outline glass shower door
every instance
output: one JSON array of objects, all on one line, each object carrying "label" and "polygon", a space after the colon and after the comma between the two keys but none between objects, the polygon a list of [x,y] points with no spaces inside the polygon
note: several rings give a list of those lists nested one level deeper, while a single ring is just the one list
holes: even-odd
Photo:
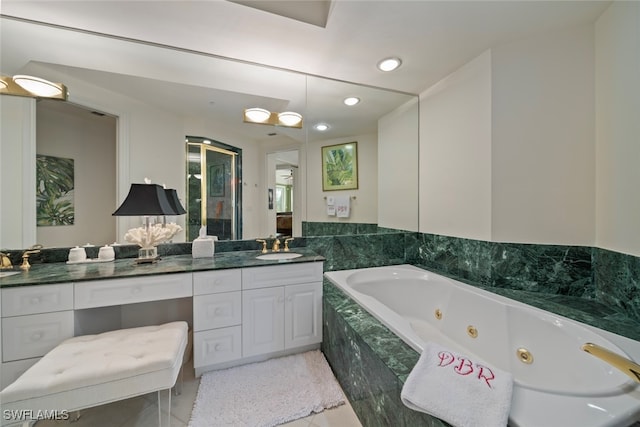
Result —
[{"label": "glass shower door", "polygon": [[236,152],[222,148],[202,143],[195,144],[188,143],[188,183],[189,213],[188,236],[190,240],[196,238],[201,225],[206,227],[206,233],[210,236],[217,236],[219,240],[231,240],[241,238],[239,221],[240,215],[238,168],[239,158]]}]

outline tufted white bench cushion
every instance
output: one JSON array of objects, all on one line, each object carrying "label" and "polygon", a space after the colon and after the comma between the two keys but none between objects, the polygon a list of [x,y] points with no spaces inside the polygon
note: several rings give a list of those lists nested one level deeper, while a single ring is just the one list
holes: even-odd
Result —
[{"label": "tufted white bench cushion", "polygon": [[118,330],[95,335],[79,336],[64,341],[48,353],[14,382],[0,392],[0,400],[3,410],[63,410],[74,411],[173,387],[182,366],[183,356],[188,340],[188,324],[181,321],[161,325]]}]

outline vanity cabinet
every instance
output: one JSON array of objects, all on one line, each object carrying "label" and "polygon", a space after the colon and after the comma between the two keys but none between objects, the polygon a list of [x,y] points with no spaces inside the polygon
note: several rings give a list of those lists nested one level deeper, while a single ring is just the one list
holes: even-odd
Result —
[{"label": "vanity cabinet", "polygon": [[[1,324],[0,352],[2,356],[1,387],[7,386],[51,349],[76,333],[82,335],[102,332],[116,328],[137,326],[141,323],[163,319],[166,315],[193,316],[194,367],[197,375],[207,371],[317,348],[322,340],[322,285],[323,261],[249,267],[80,281],[68,283],[1,288],[0,292]],[[171,313],[164,312],[161,300],[167,300]],[[184,298],[193,298],[187,304],[186,310]]]},{"label": "vanity cabinet", "polygon": [[307,263],[284,266],[259,267],[243,270],[243,321],[242,325],[243,339],[243,357],[249,357],[312,345],[322,342],[322,263]]},{"label": "vanity cabinet", "polygon": [[193,274],[194,295],[193,300],[194,342],[194,367],[197,369],[201,367],[232,361],[241,358],[241,333],[242,311],[241,286],[241,269],[230,269],[215,271],[197,272]]},{"label": "vanity cabinet", "polygon": [[2,317],[1,321],[2,335],[2,388],[14,381],[19,375],[62,341],[74,336],[73,286],[70,282],[61,284],[30,286],[2,289]]},{"label": "vanity cabinet", "polygon": [[309,262],[234,269],[194,273],[193,315],[194,319],[194,365],[197,376],[208,370],[224,368],[244,363],[248,363],[317,347],[322,342],[322,284],[323,262]]}]

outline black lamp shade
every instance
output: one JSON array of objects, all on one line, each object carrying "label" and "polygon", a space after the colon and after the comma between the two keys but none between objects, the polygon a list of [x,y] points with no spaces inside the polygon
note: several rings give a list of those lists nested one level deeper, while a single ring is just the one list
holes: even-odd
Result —
[{"label": "black lamp shade", "polygon": [[115,216],[139,216],[174,215],[176,214],[169,201],[164,188],[157,184],[131,184],[129,192],[123,203],[112,215]]},{"label": "black lamp shade", "polygon": [[174,211],[174,215],[179,215],[186,214],[187,212],[182,205],[179,200],[176,189],[165,189],[166,195],[168,199],[169,203]]}]

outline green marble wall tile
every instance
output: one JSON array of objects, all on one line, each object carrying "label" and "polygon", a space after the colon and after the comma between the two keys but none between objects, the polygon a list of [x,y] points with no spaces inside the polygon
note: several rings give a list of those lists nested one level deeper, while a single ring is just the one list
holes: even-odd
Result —
[{"label": "green marble wall tile", "polygon": [[603,249],[595,248],[594,251],[595,277],[594,277],[597,299],[605,303],[618,307],[634,319],[640,321],[640,258]]}]

